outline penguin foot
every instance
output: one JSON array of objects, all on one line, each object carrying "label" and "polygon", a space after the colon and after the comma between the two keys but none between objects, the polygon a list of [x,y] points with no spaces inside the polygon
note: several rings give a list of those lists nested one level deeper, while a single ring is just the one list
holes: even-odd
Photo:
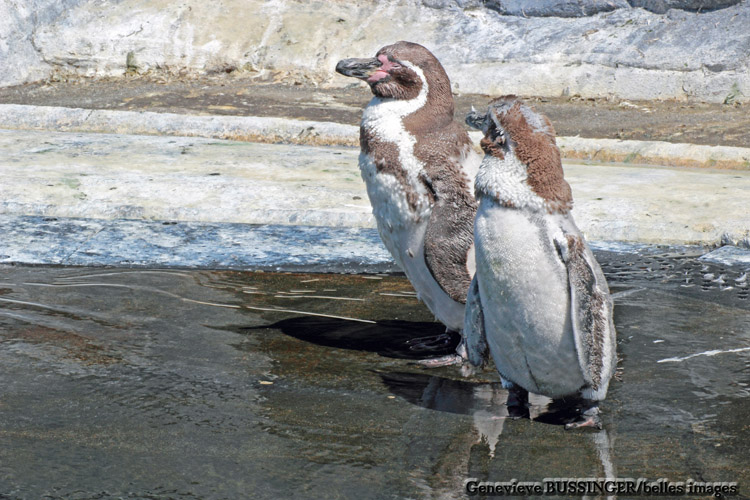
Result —
[{"label": "penguin foot", "polygon": [[436,368],[440,367],[458,365],[462,364],[464,360],[460,355],[456,354],[451,354],[445,356],[415,361],[415,363],[428,368]]},{"label": "penguin foot", "polygon": [[[455,353],[438,357],[416,361],[417,364],[429,368],[433,368],[457,365],[463,365],[467,358],[466,351],[463,341],[461,341],[456,348]],[[455,333],[446,328],[446,333],[438,336],[417,338],[407,341],[410,350],[423,351],[436,350],[436,348],[444,348],[450,339],[451,335]]]},{"label": "penguin foot", "polygon": [[514,385],[508,389],[508,397],[506,402],[509,417],[513,419],[530,418],[529,405],[529,395],[528,391],[516,385]]},{"label": "penguin foot", "polygon": [[407,341],[405,343],[411,351],[427,352],[444,349],[451,344],[451,338],[448,332],[444,334],[429,336],[414,338]]},{"label": "penguin foot", "polygon": [[583,428],[587,428],[588,427],[601,430],[603,428],[600,416],[600,412],[598,406],[593,406],[582,412],[579,418],[565,425],[565,429],[568,430]]}]

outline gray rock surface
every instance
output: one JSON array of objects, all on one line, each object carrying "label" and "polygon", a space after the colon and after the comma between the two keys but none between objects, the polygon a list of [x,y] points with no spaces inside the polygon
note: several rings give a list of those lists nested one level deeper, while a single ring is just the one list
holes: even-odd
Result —
[{"label": "gray rock surface", "polygon": [[625,0],[589,0],[581,1],[559,0],[541,0],[537,1],[519,0],[488,0],[484,2],[486,8],[494,10],[503,15],[507,15],[527,17],[582,17],[589,16],[603,12],[609,12],[621,8],[630,7]]},{"label": "gray rock surface", "polygon": [[0,0],[0,66],[10,68],[0,75],[0,86],[65,75],[121,75],[127,72],[163,71],[174,74],[240,70],[266,80],[306,81],[335,87],[352,84],[333,72],[336,61],[344,57],[369,55],[382,45],[404,38],[429,46],[444,63],[458,91],[489,94],[613,96],[628,99],[692,99],[713,102],[741,102],[750,100],[750,8],[748,0],[631,0],[544,1],[496,0],[481,2],[473,0],[409,0],[401,2],[342,1],[297,3],[290,0],[228,0],[218,3],[189,0],[177,3],[166,0],[124,0],[106,3],[77,0],[34,0],[25,3]]},{"label": "gray rock surface", "polygon": [[130,220],[123,219],[113,220],[0,215],[0,230],[4,236],[0,244],[0,264],[34,264],[75,266],[164,267],[230,269],[251,268],[256,270],[322,272],[399,272],[398,268],[383,245],[375,228],[342,228],[309,226]]},{"label": "gray rock surface", "polygon": [[[725,245],[700,257],[699,260],[716,263],[724,265],[750,265],[750,250],[746,248],[742,248],[731,245]],[[747,274],[743,277],[735,281],[743,283],[747,280]]]},{"label": "gray rock surface", "polygon": [[[357,167],[358,148],[262,144],[197,138],[0,130],[0,215],[113,220],[179,221],[213,224],[228,223],[321,226],[345,228],[374,228],[371,207]],[[565,175],[574,192],[576,221],[590,240],[670,244],[713,244],[727,239],[740,240],[750,237],[750,219],[746,200],[750,199],[750,171],[726,171],[564,163]]]},{"label": "gray rock surface", "polygon": [[484,7],[505,15],[528,17],[583,17],[622,8],[642,8],[654,13],[662,14],[671,9],[678,9],[697,12],[704,12],[726,8],[741,3],[742,0],[573,0],[423,0],[423,5],[437,9],[475,9]]},{"label": "gray rock surface", "polygon": [[641,7],[655,13],[663,13],[672,8],[698,12],[703,12],[726,8],[741,3],[741,0],[628,0],[629,4],[634,7]]},{"label": "gray rock surface", "polygon": [[83,0],[61,0],[57,1],[43,0],[24,0],[20,1],[6,0],[0,0],[0,66],[2,70],[0,74],[0,85],[19,83],[47,78],[53,68],[46,60],[44,54],[36,44],[37,31],[41,28],[55,23],[61,14],[66,10],[75,8]]}]

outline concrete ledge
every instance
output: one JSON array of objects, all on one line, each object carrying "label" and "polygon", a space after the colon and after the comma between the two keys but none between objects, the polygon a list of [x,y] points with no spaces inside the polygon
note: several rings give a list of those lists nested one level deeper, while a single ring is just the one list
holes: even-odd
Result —
[{"label": "concrete ledge", "polygon": [[0,264],[136,267],[166,267],[284,271],[372,273],[400,271],[383,245],[375,229],[364,228],[344,228],[280,225],[223,224],[190,222],[82,219],[78,218],[20,217],[0,215]]},{"label": "concrete ledge", "polygon": [[[0,265],[56,265],[98,267],[216,269],[245,269],[288,272],[388,273],[401,272],[383,245],[375,228],[340,228],[317,226],[207,223],[191,222],[123,220],[14,216],[0,215]],[[649,255],[663,254],[700,255],[706,251],[704,247],[690,246],[668,247],[635,243],[595,241],[590,244],[595,253],[606,253]],[[733,246],[723,246],[702,256],[701,260],[747,269],[750,264],[750,249]]]},{"label": "concrete ledge", "polygon": [[296,120],[283,118],[216,115],[203,116],[141,111],[121,111],[8,104],[0,104],[0,129],[35,130],[47,130],[63,132],[84,132],[153,135],[216,138],[249,142],[358,146],[359,127],[337,123]]},{"label": "concrete ledge", "polygon": [[[357,167],[358,148],[248,143],[202,138],[0,130],[0,214],[114,220],[125,219],[223,223],[266,224],[374,228],[371,207]],[[750,238],[750,211],[746,208],[750,193],[750,172],[571,163],[564,162],[565,176],[573,190],[575,219],[590,240],[634,242],[657,244],[694,244],[711,245]]]},{"label": "concrete ledge", "polygon": [[[61,107],[0,104],[0,128],[4,129],[156,135],[213,138],[253,142],[316,145],[359,146],[359,129],[355,126],[329,122],[310,121],[281,118],[216,115],[199,116],[170,113],[100,110]],[[719,146],[708,146],[669,142],[557,137],[561,152],[566,159],[633,164],[750,170],[750,148]],[[472,137],[477,144],[482,135],[474,131]]]},{"label": "concrete ledge", "polygon": [[603,139],[588,139],[577,137],[560,137],[558,143],[564,158],[601,162],[617,162],[621,163],[674,166],[703,168],[750,170],[750,148],[722,146],[711,146],[655,141],[642,141]]},{"label": "concrete ledge", "polygon": [[357,150],[352,148],[265,144],[185,137],[0,130],[0,214],[100,219],[131,219],[229,223],[310,225],[347,227],[373,227],[371,208],[357,166]]}]

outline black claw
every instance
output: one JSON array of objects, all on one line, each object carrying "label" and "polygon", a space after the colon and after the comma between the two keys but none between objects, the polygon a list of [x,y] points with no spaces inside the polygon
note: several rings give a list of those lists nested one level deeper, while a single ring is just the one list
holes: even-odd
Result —
[{"label": "black claw", "polygon": [[411,351],[432,351],[440,349],[443,349],[451,344],[453,340],[448,334],[441,334],[440,335],[420,337],[419,338],[409,339],[406,343]]}]

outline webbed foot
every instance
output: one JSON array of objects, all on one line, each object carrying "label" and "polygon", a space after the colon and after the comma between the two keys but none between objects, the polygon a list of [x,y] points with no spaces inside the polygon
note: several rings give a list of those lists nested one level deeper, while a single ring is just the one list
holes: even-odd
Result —
[{"label": "webbed foot", "polygon": [[[457,365],[462,365],[466,360],[466,349],[462,340],[456,348],[455,353],[438,357],[416,361],[417,364],[429,368],[433,368]],[[436,346],[445,347],[445,339],[441,336],[437,338],[433,337],[425,337],[413,339],[407,342],[411,350],[428,350]],[[446,329],[446,335],[449,335],[456,332]]]},{"label": "webbed foot", "polygon": [[415,363],[428,368],[434,368],[447,366],[460,365],[463,363],[464,359],[460,355],[456,354],[448,355],[434,358],[419,360],[415,361]]},{"label": "webbed foot", "polygon": [[602,425],[598,403],[593,404],[595,405],[589,407],[575,420],[566,424],[564,429],[568,430],[584,428],[588,427],[601,430],[603,428]]}]

